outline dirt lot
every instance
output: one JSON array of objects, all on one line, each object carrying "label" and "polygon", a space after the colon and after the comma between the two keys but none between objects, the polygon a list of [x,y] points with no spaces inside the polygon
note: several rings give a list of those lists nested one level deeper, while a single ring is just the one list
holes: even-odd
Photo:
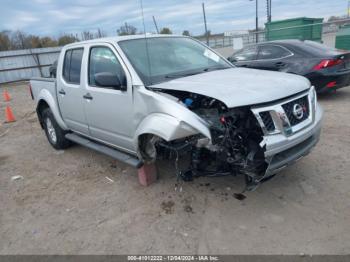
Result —
[{"label": "dirt lot", "polygon": [[[182,185],[182,192],[175,191],[176,180],[172,164],[163,163],[159,164],[160,180],[148,188],[139,186],[135,170],[110,158],[79,146],[75,146],[65,151],[55,151],[49,144],[37,121],[34,111],[35,107],[24,84],[7,86],[13,99],[10,103],[17,119],[15,123],[3,125],[5,102],[0,103],[0,254],[124,254],[128,253],[147,254],[209,253],[222,254],[344,254],[350,252],[350,88],[341,90],[334,94],[318,98],[326,111],[321,141],[311,154],[260,187],[254,192],[246,193],[246,199],[239,201],[232,194],[242,191],[244,179],[234,177],[220,178],[202,178]],[[20,175],[24,178],[12,181],[11,176]]]}]

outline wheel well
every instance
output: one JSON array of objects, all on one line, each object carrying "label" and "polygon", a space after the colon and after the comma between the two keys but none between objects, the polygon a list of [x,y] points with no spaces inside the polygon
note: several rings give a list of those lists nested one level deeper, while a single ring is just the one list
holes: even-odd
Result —
[{"label": "wheel well", "polygon": [[44,128],[43,124],[42,113],[45,110],[43,109],[49,108],[49,106],[45,100],[40,100],[39,102],[36,110],[38,118],[42,128]]},{"label": "wheel well", "polygon": [[158,141],[163,139],[151,133],[143,133],[145,134],[141,134],[138,138],[138,154],[140,158],[141,159],[146,162],[151,163],[155,161],[157,156],[157,154],[155,144]]}]

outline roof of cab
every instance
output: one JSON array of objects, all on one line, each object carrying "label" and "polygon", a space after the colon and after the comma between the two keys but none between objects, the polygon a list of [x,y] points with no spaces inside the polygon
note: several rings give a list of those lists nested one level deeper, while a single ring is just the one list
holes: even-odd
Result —
[{"label": "roof of cab", "polygon": [[167,37],[187,37],[185,36],[179,35],[175,35],[155,34],[140,34],[138,35],[130,35],[122,36],[108,37],[95,39],[77,42],[69,44],[65,46],[66,48],[69,47],[79,46],[83,45],[87,43],[115,43],[126,40],[141,39],[148,38]]}]

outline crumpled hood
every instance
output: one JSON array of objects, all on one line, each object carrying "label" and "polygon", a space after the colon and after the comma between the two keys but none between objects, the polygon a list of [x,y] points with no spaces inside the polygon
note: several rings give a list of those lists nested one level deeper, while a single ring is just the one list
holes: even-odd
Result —
[{"label": "crumpled hood", "polygon": [[284,98],[302,91],[307,90],[310,86],[309,80],[301,76],[290,74],[270,71],[241,68],[231,68],[233,69],[218,70],[191,76],[176,79],[151,86],[151,88],[156,88],[172,90],[186,91],[203,95],[214,98],[223,102],[229,108],[256,104],[268,102]]}]

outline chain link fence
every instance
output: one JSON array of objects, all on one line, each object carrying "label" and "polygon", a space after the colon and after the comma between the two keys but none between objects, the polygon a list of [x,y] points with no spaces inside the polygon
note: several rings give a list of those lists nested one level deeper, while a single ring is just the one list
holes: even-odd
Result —
[{"label": "chain link fence", "polygon": [[[218,49],[227,47],[231,47],[235,50],[240,49],[246,45],[268,41],[276,40],[289,39],[311,40],[319,42],[331,47],[335,47],[337,33],[343,25],[350,24],[350,18],[331,22],[316,23],[305,25],[295,26],[291,26],[279,28],[267,29],[256,32],[255,30],[248,31],[250,30],[243,31],[241,30],[225,32],[224,34],[211,35],[209,38],[209,46],[215,49]],[[203,42],[207,43],[206,37],[202,36],[196,38]]]}]

